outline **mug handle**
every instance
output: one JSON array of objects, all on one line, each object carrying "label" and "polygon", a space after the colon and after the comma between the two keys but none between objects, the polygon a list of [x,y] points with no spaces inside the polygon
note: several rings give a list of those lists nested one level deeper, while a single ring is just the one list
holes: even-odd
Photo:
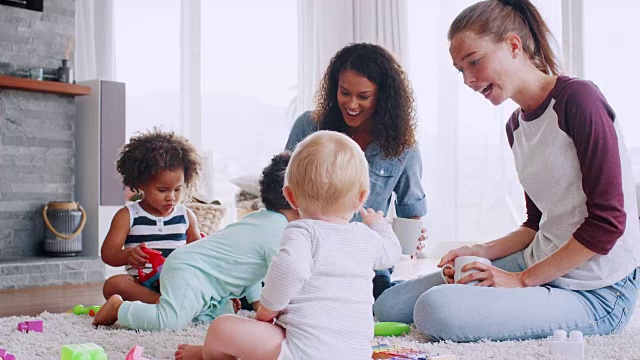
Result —
[{"label": "mug handle", "polygon": [[449,264],[445,264],[442,268],[440,272],[440,273],[445,284],[450,284],[447,281],[448,278],[444,275],[444,271],[446,268],[450,268],[454,270],[455,272],[455,269],[453,265]]}]

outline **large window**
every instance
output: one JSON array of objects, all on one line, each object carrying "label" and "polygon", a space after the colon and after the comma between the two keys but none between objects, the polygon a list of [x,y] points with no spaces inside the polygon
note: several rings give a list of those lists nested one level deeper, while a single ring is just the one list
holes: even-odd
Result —
[{"label": "large window", "polygon": [[[218,1],[141,0],[135,1],[115,0],[116,79],[127,84],[127,135],[156,126],[179,132],[199,127],[200,132],[187,133],[200,148],[206,159],[204,192],[213,196],[229,207],[227,222],[234,220],[233,204],[237,188],[229,181],[235,177],[251,173],[258,174],[274,155],[283,150],[294,116],[297,75],[297,0],[274,0],[266,2],[258,0]],[[181,52],[200,38],[200,57],[185,58]],[[195,8],[200,10],[200,28],[195,28],[184,14]],[[186,88],[180,72],[197,77]],[[198,94],[201,101],[190,102]],[[200,64],[200,69],[193,71],[194,64]],[[181,95],[181,79],[184,91],[190,91]]]},{"label": "large window", "polygon": [[584,62],[585,78],[593,81],[601,90],[615,111],[624,135],[626,144],[630,154],[635,178],[640,182],[640,124],[637,113],[638,93],[637,88],[640,83],[640,72],[635,70],[636,62],[640,57],[640,48],[636,45],[638,32],[637,27],[637,14],[640,9],[640,3],[630,0],[609,2],[593,1],[584,1]]},{"label": "large window", "polygon": [[236,188],[229,180],[248,173],[259,173],[269,162],[272,156],[283,150],[293,120],[291,112],[295,107],[297,72],[297,0],[240,0],[236,1],[202,1],[202,148],[213,158],[213,194],[226,203],[232,203]]},{"label": "large window", "polygon": [[[505,122],[516,106],[511,100],[496,108],[466,87],[451,64],[446,33],[453,18],[473,0],[437,1],[408,0],[409,9],[407,49],[403,61],[415,91],[419,120],[419,138],[424,164],[424,183],[429,205],[429,213],[426,219],[431,241],[444,243],[485,241],[500,236],[516,227],[525,217],[523,192],[518,182],[505,132]],[[235,177],[250,173],[258,174],[273,155],[282,150],[294,118],[298,73],[298,0],[274,0],[266,2],[257,0],[215,1],[193,0],[200,8],[200,64],[199,75],[201,102],[194,114],[200,114],[198,142],[209,160],[210,192],[224,203],[232,206],[237,188],[229,181]],[[128,133],[158,125],[175,130],[183,129],[184,122],[192,121],[181,108],[180,89],[180,33],[185,24],[180,23],[180,13],[186,2],[178,0],[116,0],[117,78],[127,84]],[[640,176],[640,126],[634,119],[635,93],[629,90],[640,78],[626,63],[635,59],[640,51],[627,40],[633,33],[634,15],[640,6],[630,0],[604,4],[597,1],[584,1],[585,76],[598,84],[618,114],[631,154],[636,177]],[[562,2],[555,0],[534,0],[558,42],[557,55],[562,56]]]},{"label": "large window", "polygon": [[127,137],[138,131],[158,126],[166,130],[178,130],[180,126],[179,80],[180,70],[179,44],[180,24],[180,0],[116,0],[114,4],[116,59],[116,80],[126,83],[126,115],[127,119],[126,128]]}]

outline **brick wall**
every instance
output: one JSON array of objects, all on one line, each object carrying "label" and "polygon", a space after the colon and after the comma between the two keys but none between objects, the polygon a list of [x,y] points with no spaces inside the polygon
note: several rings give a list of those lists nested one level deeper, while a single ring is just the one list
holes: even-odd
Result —
[{"label": "brick wall", "polygon": [[[74,185],[74,124],[75,106],[73,97],[0,89],[0,260],[32,257],[41,254],[44,235],[44,226],[40,213],[43,206],[50,201],[73,201]],[[45,73],[53,74],[59,65],[69,40],[75,33],[75,0],[45,0],[43,13],[0,5],[0,74],[10,75],[36,67],[45,68]]]}]

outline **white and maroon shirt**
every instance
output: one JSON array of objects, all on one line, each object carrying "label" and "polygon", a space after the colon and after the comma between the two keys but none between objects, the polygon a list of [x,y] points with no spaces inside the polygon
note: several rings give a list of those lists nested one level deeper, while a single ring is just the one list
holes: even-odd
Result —
[{"label": "white and maroon shirt", "polygon": [[592,258],[550,284],[574,290],[589,290],[611,285],[625,277],[640,264],[640,233],[634,183],[627,151],[615,114],[598,88],[590,81],[560,76],[547,98],[534,110],[524,113],[519,109],[512,114],[506,126],[507,134],[514,156],[519,179],[525,191],[527,219],[523,225],[537,231],[535,238],[525,252],[526,266],[531,266],[553,253],[573,236],[583,245],[597,254]]}]

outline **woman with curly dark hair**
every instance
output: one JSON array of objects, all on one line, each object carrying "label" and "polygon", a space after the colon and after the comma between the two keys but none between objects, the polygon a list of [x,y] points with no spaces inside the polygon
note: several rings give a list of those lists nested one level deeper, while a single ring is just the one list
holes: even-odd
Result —
[{"label": "woman with curly dark hair", "polygon": [[160,296],[158,283],[152,279],[143,283],[137,277],[138,269],[144,269],[144,273],[152,271],[145,248],[160,250],[165,258],[175,249],[201,238],[196,218],[192,211],[179,203],[182,195],[186,190],[193,187],[199,178],[202,167],[202,160],[195,147],[184,137],[171,132],[164,132],[155,128],[146,132],[135,135],[121,148],[116,167],[122,178],[123,185],[133,191],[142,194],[142,199],[126,205],[116,213],[101,249],[101,257],[106,264],[116,267],[124,266],[128,274],[116,275],[107,279],[103,288],[105,299],[117,294],[128,300],[155,304]]},{"label": "woman with curly dark hair", "polygon": [[[285,148],[292,151],[297,144],[310,134],[318,130],[329,130],[341,132],[353,138],[365,153],[370,169],[370,194],[364,206],[387,214],[392,198],[392,193],[396,193],[396,213],[398,217],[418,219],[426,214],[426,200],[421,181],[422,171],[421,155],[415,137],[416,120],[413,93],[407,75],[392,54],[380,46],[366,43],[355,43],[344,47],[332,58],[316,94],[316,108],[314,112],[305,112],[295,121]],[[375,299],[389,287],[391,270],[376,271],[373,291]],[[356,214],[353,221],[361,221],[360,215]]]}]

